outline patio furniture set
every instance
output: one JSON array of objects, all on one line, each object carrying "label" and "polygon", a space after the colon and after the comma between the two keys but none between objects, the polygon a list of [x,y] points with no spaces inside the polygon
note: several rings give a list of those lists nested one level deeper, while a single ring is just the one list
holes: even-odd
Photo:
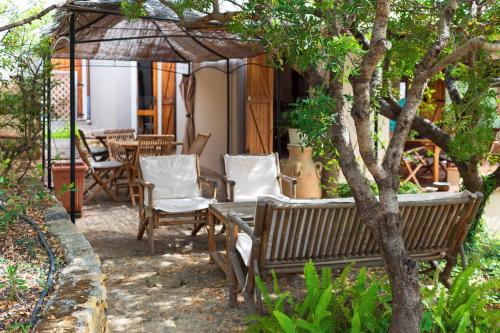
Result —
[{"label": "patio furniture set", "polygon": [[[383,261],[373,236],[358,215],[355,202],[352,198],[334,199],[295,199],[296,179],[281,174],[278,154],[260,155],[221,155],[222,182],[226,188],[225,202],[215,202],[217,183],[200,176],[199,154],[175,154],[175,142],[173,137],[139,137],[133,163],[129,184],[136,188],[137,192],[130,190],[131,199],[137,194],[139,210],[139,228],[137,238],[141,239],[146,232],[151,254],[155,251],[154,230],[161,226],[185,224],[193,225],[193,236],[205,225],[208,232],[208,249],[211,259],[224,271],[229,289],[229,304],[234,307],[237,302],[237,294],[241,293],[249,311],[262,311],[262,301],[258,290],[255,286],[255,276],[265,277],[273,270],[277,273],[301,273],[307,260],[311,260],[319,267],[325,266],[339,268],[350,263],[367,266],[383,265]],[[446,265],[442,273],[446,279],[455,264],[471,222],[480,204],[482,197],[480,193],[440,193],[400,195],[399,199],[402,219],[404,223],[403,236],[407,251],[415,260],[431,262],[433,268],[437,267],[436,260],[445,259]],[[118,144],[128,140],[112,140],[110,135],[107,139],[109,156],[113,159],[104,162],[87,160],[93,167],[92,176],[110,196],[109,184],[115,180],[130,157],[126,157],[127,144]],[[216,238],[216,227],[218,223],[225,232],[225,249],[217,249]],[[284,182],[291,187],[291,197],[286,197],[282,191]],[[208,186],[210,195],[207,199],[202,196],[202,186]],[[115,168],[105,182],[101,179],[109,168]],[[109,163],[108,169],[98,167],[100,163]],[[114,151],[117,146],[123,151]],[[115,167],[109,164],[118,162]]]}]

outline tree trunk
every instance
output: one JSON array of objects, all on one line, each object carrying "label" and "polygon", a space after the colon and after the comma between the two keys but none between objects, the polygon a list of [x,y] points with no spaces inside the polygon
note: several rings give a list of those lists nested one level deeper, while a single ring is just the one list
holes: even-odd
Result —
[{"label": "tree trunk", "polygon": [[391,212],[383,212],[380,219],[375,222],[374,227],[378,236],[376,237],[385,262],[385,268],[389,278],[393,298],[392,303],[393,314],[390,328],[390,332],[412,332],[416,333],[419,332],[422,310],[420,294],[420,288],[418,276],[419,267],[416,261],[409,257],[404,247],[402,235],[402,223],[400,214]]}]

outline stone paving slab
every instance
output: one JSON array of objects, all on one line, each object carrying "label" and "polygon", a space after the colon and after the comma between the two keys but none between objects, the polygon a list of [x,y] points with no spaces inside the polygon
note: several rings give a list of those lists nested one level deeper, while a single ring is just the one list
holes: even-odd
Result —
[{"label": "stone paving slab", "polygon": [[[84,206],[83,217],[77,220],[77,227],[89,241],[102,262],[102,271],[107,277],[106,284],[107,288],[108,322],[110,330],[116,332],[243,332],[245,328],[245,313],[243,308],[232,309],[228,307],[227,289],[224,274],[217,265],[210,263],[207,248],[207,234],[204,229],[196,236],[191,236],[189,226],[162,227],[155,232],[156,247],[154,256],[149,255],[147,239],[137,240],[138,216],[135,208],[130,207],[128,203],[113,203],[104,201],[100,204]],[[223,245],[223,234],[218,239],[219,246]]]}]

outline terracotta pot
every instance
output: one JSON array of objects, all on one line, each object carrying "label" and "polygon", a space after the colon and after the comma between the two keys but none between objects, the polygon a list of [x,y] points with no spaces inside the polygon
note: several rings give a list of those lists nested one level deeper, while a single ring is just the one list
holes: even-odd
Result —
[{"label": "terracotta pot", "polygon": [[[57,162],[52,167],[52,172],[54,183],[54,188],[56,196],[68,213],[70,212],[70,162]],[[85,176],[88,169],[87,165],[81,162],[75,162],[75,188],[76,192],[75,205],[75,214],[77,217],[81,216],[82,212]]]},{"label": "terracotta pot", "polygon": [[[289,152],[289,158],[285,163],[283,170],[283,174],[293,177],[297,179],[297,186],[296,197],[303,199],[318,199],[322,197],[321,178],[323,165],[319,162],[314,162],[312,158],[312,148],[289,144],[287,148]],[[291,187],[285,182],[283,182],[283,191],[286,196],[291,196]]]}]

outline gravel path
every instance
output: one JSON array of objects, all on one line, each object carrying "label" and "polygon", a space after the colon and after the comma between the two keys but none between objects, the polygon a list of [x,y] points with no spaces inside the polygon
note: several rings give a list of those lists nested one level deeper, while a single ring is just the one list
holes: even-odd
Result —
[{"label": "gravel path", "polygon": [[[136,240],[137,225],[137,211],[125,204],[105,202],[98,205],[85,206],[84,216],[77,220],[77,226],[85,235],[102,261],[103,271],[107,276],[108,298],[108,317],[110,329],[115,332],[241,332],[245,330],[243,309],[230,309],[227,304],[227,291],[224,273],[214,264],[209,262],[209,256],[207,250],[207,235],[204,229],[196,236],[191,236],[187,226],[164,227],[155,232],[156,246],[156,255],[150,256],[146,239]],[[222,246],[223,237],[218,240]]]}]

